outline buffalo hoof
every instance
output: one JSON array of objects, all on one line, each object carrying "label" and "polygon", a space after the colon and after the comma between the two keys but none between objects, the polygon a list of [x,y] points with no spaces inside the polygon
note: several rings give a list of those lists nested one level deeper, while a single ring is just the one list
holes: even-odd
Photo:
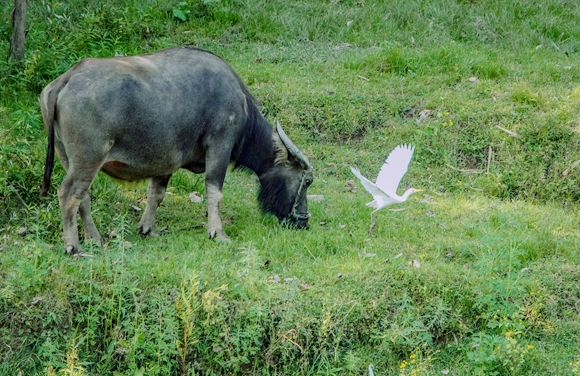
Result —
[{"label": "buffalo hoof", "polygon": [[102,239],[100,234],[99,232],[94,225],[90,226],[91,225],[85,225],[85,243],[98,245],[100,247],[102,243]]},{"label": "buffalo hoof", "polygon": [[68,245],[65,249],[65,254],[75,255],[76,254],[83,253],[83,249],[79,246],[76,247],[72,245]]},{"label": "buffalo hoof", "polygon": [[138,228],[140,235],[144,236],[155,237],[158,235],[158,234],[155,228],[154,227],[144,226],[139,226]]},{"label": "buffalo hoof", "polygon": [[222,231],[221,231],[212,230],[208,232],[208,235],[210,239],[214,239],[221,242],[230,242],[230,238]]},{"label": "buffalo hoof", "polygon": [[101,247],[102,245],[102,240],[100,236],[98,237],[85,237],[85,243],[88,245],[94,245],[98,247]]}]

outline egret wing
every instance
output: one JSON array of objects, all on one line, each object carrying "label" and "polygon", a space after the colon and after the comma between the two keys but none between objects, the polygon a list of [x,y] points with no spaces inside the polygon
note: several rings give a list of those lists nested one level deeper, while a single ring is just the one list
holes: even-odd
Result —
[{"label": "egret wing", "polygon": [[410,145],[399,145],[388,156],[377,177],[376,186],[390,196],[397,196],[396,192],[401,180],[407,171],[409,163],[412,158],[414,150],[414,146]]},{"label": "egret wing", "polygon": [[354,168],[355,167],[351,167],[351,170],[354,175],[360,180],[364,188],[374,197],[383,197],[385,196],[385,192],[384,192],[372,182],[362,175],[359,170]]}]

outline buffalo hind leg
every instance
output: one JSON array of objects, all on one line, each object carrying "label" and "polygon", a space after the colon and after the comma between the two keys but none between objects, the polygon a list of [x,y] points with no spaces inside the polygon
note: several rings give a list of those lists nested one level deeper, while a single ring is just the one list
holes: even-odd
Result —
[{"label": "buffalo hind leg", "polygon": [[157,233],[155,225],[156,219],[156,212],[164,197],[171,174],[170,175],[159,177],[155,177],[151,178],[148,185],[146,209],[139,223],[138,229],[142,235],[156,236]]},{"label": "buffalo hind leg", "polygon": [[[76,216],[80,207],[82,203],[82,216],[85,220],[90,217],[90,205],[88,205],[88,190],[96,173],[92,177],[83,179],[77,178],[71,168],[67,173],[67,175],[58,189],[58,195],[62,217],[62,221],[65,245],[65,252],[70,254],[81,253],[83,252],[79,239]],[[94,236],[95,227],[92,219],[87,220],[90,236]]]},{"label": "buffalo hind leg", "polygon": [[85,235],[85,242],[88,243],[92,242],[100,246],[102,243],[100,234],[95,225],[91,215],[90,197],[88,191],[84,196],[80,204],[79,208],[79,212],[84,229]]}]

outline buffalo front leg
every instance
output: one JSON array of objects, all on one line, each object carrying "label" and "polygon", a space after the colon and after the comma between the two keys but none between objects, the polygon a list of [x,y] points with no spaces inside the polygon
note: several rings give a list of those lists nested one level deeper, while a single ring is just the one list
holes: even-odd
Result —
[{"label": "buffalo front leg", "polygon": [[157,209],[163,200],[169,180],[172,175],[166,175],[168,176],[156,177],[151,178],[148,185],[146,209],[139,223],[138,229],[142,235],[156,236],[157,233],[155,225],[156,219],[156,213]]},{"label": "buffalo front leg", "polygon": [[224,233],[220,215],[220,210],[223,199],[223,195],[220,187],[206,182],[206,191],[208,211],[208,225],[207,229],[209,238],[215,238],[224,241],[228,241],[229,237]]},{"label": "buffalo front leg", "polygon": [[208,223],[207,230],[209,238],[214,238],[228,242],[229,238],[224,231],[220,215],[220,209],[223,198],[222,189],[229,161],[230,150],[216,148],[207,152],[206,157],[206,178],[205,182],[208,213]]}]

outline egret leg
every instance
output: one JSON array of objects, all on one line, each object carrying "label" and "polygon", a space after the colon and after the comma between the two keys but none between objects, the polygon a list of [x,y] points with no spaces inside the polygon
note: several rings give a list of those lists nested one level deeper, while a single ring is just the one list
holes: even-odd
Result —
[{"label": "egret leg", "polygon": [[375,226],[375,220],[374,215],[377,210],[373,210],[375,211],[371,212],[371,225],[369,229],[369,234],[372,234],[374,230]]}]

